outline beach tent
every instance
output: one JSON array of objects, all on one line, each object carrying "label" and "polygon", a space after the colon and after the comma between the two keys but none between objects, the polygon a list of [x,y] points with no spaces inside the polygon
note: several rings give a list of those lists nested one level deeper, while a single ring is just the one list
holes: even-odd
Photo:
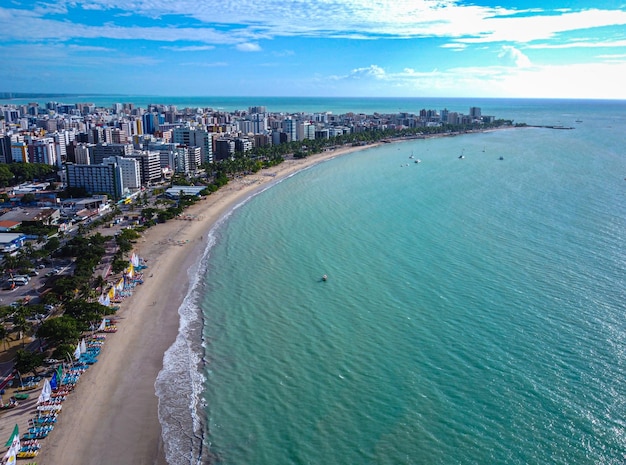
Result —
[{"label": "beach tent", "polygon": [[87,352],[87,349],[85,340],[84,337],[81,341],[80,346],[80,350],[81,354],[83,354]]},{"label": "beach tent", "polygon": [[73,355],[74,355],[74,357],[77,361],[80,357],[81,353],[80,344],[76,346],[76,348]]}]

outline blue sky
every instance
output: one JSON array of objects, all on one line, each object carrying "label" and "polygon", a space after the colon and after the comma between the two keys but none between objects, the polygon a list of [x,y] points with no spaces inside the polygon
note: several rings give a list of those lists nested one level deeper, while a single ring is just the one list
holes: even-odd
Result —
[{"label": "blue sky", "polygon": [[0,9],[0,91],[21,92],[95,93],[191,96],[349,96],[448,97],[626,98],[626,1],[553,0],[549,2],[528,1],[376,0],[286,0],[59,0],[55,1],[3,0]]}]

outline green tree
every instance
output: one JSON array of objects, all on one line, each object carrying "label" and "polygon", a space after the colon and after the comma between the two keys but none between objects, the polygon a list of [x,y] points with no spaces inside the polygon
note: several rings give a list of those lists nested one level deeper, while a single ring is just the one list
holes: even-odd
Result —
[{"label": "green tree", "polygon": [[3,342],[5,350],[7,349],[8,343],[9,332],[6,327],[2,324],[1,326],[0,324],[0,342]]},{"label": "green tree", "polygon": [[89,302],[82,299],[77,299],[67,303],[65,309],[65,315],[74,318],[77,322],[77,326],[79,330],[88,330],[92,324],[101,320],[103,316],[111,312],[109,308],[97,302]]},{"label": "green tree", "polygon": [[97,274],[93,279],[93,284],[94,288],[98,290],[102,293],[105,289],[107,282],[105,278],[100,274]]},{"label": "green tree", "polygon": [[76,320],[69,316],[64,315],[59,317],[45,320],[36,332],[37,337],[47,340],[51,345],[56,346],[63,344],[68,344],[77,341],[80,336],[80,332],[78,329]]},{"label": "green tree", "polygon": [[14,365],[19,373],[32,373],[37,376],[37,368],[43,364],[44,355],[42,354],[31,352],[27,350],[21,349],[16,352],[15,363]]},{"label": "green tree", "polygon": [[36,200],[35,194],[31,193],[27,193],[22,196],[21,201],[22,204],[31,204],[35,202]]},{"label": "green tree", "polygon": [[50,253],[52,253],[58,249],[60,247],[61,243],[59,238],[57,237],[53,237],[49,238],[45,245],[44,244],[43,248]]},{"label": "green tree", "polygon": [[[13,178],[14,180],[14,175],[11,171],[6,164],[0,164],[0,187],[6,187],[11,185]],[[8,201],[8,196],[3,197],[3,201]]]},{"label": "green tree", "polygon": [[14,318],[13,322],[15,331],[17,331],[19,335],[19,339],[21,340],[22,346],[26,345],[24,340],[27,333],[31,330],[32,326],[26,319],[26,318],[22,311],[18,311]]},{"label": "green tree", "polygon": [[51,357],[56,359],[61,360],[65,359],[72,360],[73,356],[76,346],[76,344],[64,343],[57,346],[54,350]]},{"label": "green tree", "polygon": [[79,293],[81,284],[87,279],[88,281],[89,277],[84,278],[84,276],[79,279],[75,277],[62,276],[55,280],[52,285],[52,289],[59,297],[63,301],[67,302],[73,299]]}]

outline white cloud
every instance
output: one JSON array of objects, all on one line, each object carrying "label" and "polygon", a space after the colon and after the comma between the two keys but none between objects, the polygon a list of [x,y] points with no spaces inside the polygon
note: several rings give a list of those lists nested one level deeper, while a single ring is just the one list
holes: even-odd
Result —
[{"label": "white cloud", "polygon": [[531,66],[530,59],[519,50],[513,46],[503,45],[498,56],[499,59],[505,63],[505,64],[522,68]]},{"label": "white cloud", "polygon": [[[386,71],[384,75],[384,89],[395,89],[398,96],[417,95],[426,95],[448,97],[467,96],[469,91],[475,97],[555,98],[626,99],[626,89],[621,82],[626,74],[626,60],[618,62],[610,62],[588,65],[537,66],[523,67],[510,66],[466,67],[444,70],[434,70],[430,72],[417,72],[409,68],[397,73]],[[353,86],[355,81],[349,81],[346,76],[342,81]],[[378,79],[370,79],[369,86],[374,85]],[[375,92],[375,87],[369,87],[369,92]]]},{"label": "white cloud", "polygon": [[273,55],[277,57],[282,57],[291,56],[295,55],[295,52],[292,50],[285,50],[281,51],[276,51],[272,52]]},{"label": "white cloud", "polygon": [[386,75],[385,70],[377,65],[370,65],[369,67],[357,68],[352,70],[347,77],[355,79],[359,79],[363,77],[370,77],[376,79],[384,79]]},{"label": "white cloud", "polygon": [[548,44],[544,43],[527,45],[526,48],[531,49],[557,49],[580,48],[605,48],[626,47],[626,40],[615,40],[609,39],[605,41],[577,40],[559,44]]},{"label": "white cloud", "polygon": [[115,52],[115,50],[109,47],[95,46],[87,46],[72,44],[67,45],[68,50],[79,52],[90,52],[88,53],[97,52],[104,52],[108,53]]},{"label": "white cloud", "polygon": [[467,45],[462,43],[456,42],[452,42],[454,43],[448,43],[441,45],[441,48],[446,48],[455,51],[462,51],[466,49]]},{"label": "white cloud", "polygon": [[[111,30],[101,26],[91,27],[80,24],[81,16],[73,13],[77,8],[108,11],[116,17],[129,12],[144,18],[179,18],[189,25],[189,17],[209,27],[175,27],[174,25],[145,27],[119,27],[121,36],[140,37],[144,32],[151,41],[150,29],[167,41],[190,40],[191,30],[200,36],[199,40],[209,43],[251,43],[266,38],[291,36],[349,38],[400,37],[404,38],[439,37],[450,38],[459,43],[510,42],[525,43],[553,38],[559,34],[570,31],[583,31],[591,28],[626,25],[626,10],[590,9],[581,11],[561,10],[520,10],[464,4],[454,0],[349,0],[302,0],[297,9],[291,2],[275,2],[269,8],[266,1],[242,0],[226,2],[218,8],[211,2],[156,0],[93,0],[83,3],[59,0],[53,5],[57,11],[67,11],[66,21],[46,19],[45,13],[51,9],[50,5],[31,12],[20,9],[0,9],[0,20],[5,40],[27,40],[30,33],[49,39],[72,37],[109,37]],[[29,27],[25,32],[16,26],[29,17],[38,21],[38,27]]]},{"label": "white cloud", "polygon": [[164,46],[160,48],[176,52],[192,52],[212,50],[216,47],[209,45],[202,45],[200,46]]},{"label": "white cloud", "polygon": [[261,47],[256,43],[244,42],[246,43],[242,43],[236,44],[235,48],[240,51],[245,52],[256,52],[261,51]]},{"label": "white cloud", "polygon": [[185,63],[181,63],[181,66],[201,67],[203,68],[207,67],[211,68],[220,67],[224,67],[229,66],[228,63],[224,62],[187,62]]}]

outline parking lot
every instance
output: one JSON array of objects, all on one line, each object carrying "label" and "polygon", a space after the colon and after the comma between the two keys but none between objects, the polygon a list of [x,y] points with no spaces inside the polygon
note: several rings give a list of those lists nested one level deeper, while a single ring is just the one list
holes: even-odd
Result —
[{"label": "parking lot", "polygon": [[23,280],[17,280],[14,274],[14,286],[8,277],[2,283],[0,294],[0,305],[17,305],[21,302],[27,301],[29,303],[39,303],[39,295],[43,290],[48,279],[55,275],[70,274],[70,264],[52,264],[48,266],[40,265],[27,276],[28,280],[25,284],[22,284]]}]

